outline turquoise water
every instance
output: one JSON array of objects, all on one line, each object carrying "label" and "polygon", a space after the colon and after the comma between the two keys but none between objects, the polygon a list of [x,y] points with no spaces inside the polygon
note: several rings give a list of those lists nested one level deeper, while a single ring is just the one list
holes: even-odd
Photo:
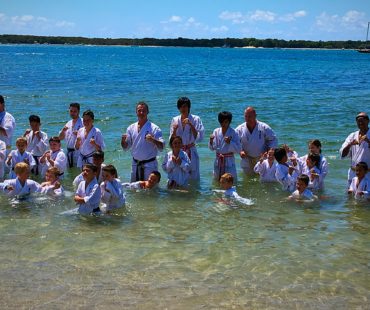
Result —
[{"label": "turquoise water", "polygon": [[[81,102],[82,109],[92,108],[96,115],[96,126],[102,130],[107,144],[106,161],[117,167],[123,181],[129,180],[130,156],[120,149],[120,136],[135,119],[135,103],[144,99],[150,106],[150,119],[161,127],[167,140],[171,117],[177,115],[176,101],[179,96],[189,96],[192,101],[192,112],[202,117],[208,137],[217,125],[217,114],[222,110],[232,111],[234,128],[243,121],[244,106],[252,105],[256,108],[259,119],[271,125],[277,133],[280,143],[287,143],[300,154],[305,154],[308,139],[319,138],[323,144],[323,151],[329,162],[329,174],[326,179],[326,189],[317,205],[305,206],[284,202],[286,195],[277,187],[259,184],[257,180],[240,176],[237,186],[240,195],[254,199],[255,206],[231,208],[218,202],[219,196],[212,193],[212,166],[214,155],[207,147],[207,139],[198,146],[201,159],[201,187],[189,193],[166,192],[164,177],[159,192],[128,192],[126,209],[117,215],[98,217],[60,216],[61,212],[75,207],[71,196],[62,201],[38,197],[28,202],[10,201],[0,196],[0,308],[127,308],[148,309],[159,308],[182,309],[217,308],[272,308],[297,309],[318,308],[329,309],[368,308],[370,296],[370,206],[348,201],[345,190],[348,161],[339,159],[338,150],[348,134],[356,129],[354,117],[360,110],[370,111],[370,57],[354,51],[178,48],[1,45],[0,50],[0,93],[7,96],[7,108],[17,119],[16,137],[25,131],[29,113],[39,114],[48,136],[55,135],[68,119],[68,104],[73,101]],[[74,170],[66,177],[64,186],[70,191]]]}]

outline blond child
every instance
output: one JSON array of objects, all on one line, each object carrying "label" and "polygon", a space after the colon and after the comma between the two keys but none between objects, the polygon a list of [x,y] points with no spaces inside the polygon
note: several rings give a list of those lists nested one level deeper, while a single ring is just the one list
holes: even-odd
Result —
[{"label": "blond child", "polygon": [[61,196],[64,194],[64,190],[60,182],[59,178],[61,173],[57,167],[51,167],[46,171],[45,178],[45,182],[41,183],[41,193],[50,195],[55,196]]},{"label": "blond child", "polygon": [[24,162],[29,165],[31,170],[32,170],[36,163],[31,153],[27,151],[26,152],[27,146],[27,139],[23,137],[19,137],[16,141],[16,150],[12,150],[9,154],[6,161],[6,164],[9,168],[9,179],[13,179],[17,177],[16,176],[14,169],[16,164],[20,162]]},{"label": "blond child", "polygon": [[220,186],[223,191],[224,196],[228,198],[231,198],[245,205],[253,205],[253,201],[250,199],[244,198],[238,195],[234,186],[234,178],[232,174],[230,173],[225,173],[221,176],[220,181]]}]

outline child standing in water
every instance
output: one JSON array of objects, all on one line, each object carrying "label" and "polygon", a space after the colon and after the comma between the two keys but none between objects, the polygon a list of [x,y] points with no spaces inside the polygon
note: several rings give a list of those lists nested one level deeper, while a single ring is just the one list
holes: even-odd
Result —
[{"label": "child standing in water", "polygon": [[249,199],[239,196],[234,186],[234,178],[232,174],[230,173],[226,173],[221,176],[220,181],[220,186],[223,191],[223,193],[225,197],[234,199],[236,201],[241,203],[245,205],[253,205],[253,201]]},{"label": "child standing in water", "polygon": [[56,167],[51,167],[46,171],[45,176],[45,182],[41,183],[41,193],[50,195],[55,196],[61,196],[64,194],[64,190],[59,180],[60,174],[61,174],[58,168]]},{"label": "child standing in water", "polygon": [[367,175],[368,170],[368,166],[366,162],[358,162],[360,163],[356,164],[355,171],[356,175],[352,180],[350,186],[348,190],[348,194],[353,195],[356,200],[370,199],[370,181]]},{"label": "child standing in water", "polygon": [[298,201],[303,202],[303,201],[307,202],[311,202],[318,199],[308,188],[309,180],[309,176],[304,174],[302,174],[297,178],[296,187],[297,189],[288,197],[289,199]]},{"label": "child standing in water", "polygon": [[102,175],[103,181],[100,185],[101,193],[101,199],[102,205],[101,203],[100,209],[102,212],[107,213],[111,210],[121,208],[125,203],[125,197],[122,189],[122,185],[118,177],[116,168],[112,165],[107,165],[102,168]]},{"label": "child standing in water", "polygon": [[271,149],[267,152],[265,152],[257,163],[254,168],[254,172],[258,173],[260,176],[260,182],[277,182],[275,175],[276,170],[276,166],[274,154],[274,149]]},{"label": "child standing in water", "polygon": [[278,163],[276,170],[275,176],[278,182],[282,185],[283,189],[287,191],[292,192],[295,190],[296,182],[298,175],[298,169],[293,166],[289,166],[287,162],[288,158],[287,153],[285,148],[278,148],[274,150],[274,156]]},{"label": "child standing in water", "polygon": [[237,179],[237,173],[236,171],[234,154],[236,153],[239,154],[241,150],[240,138],[233,128],[229,127],[232,120],[232,113],[225,111],[219,113],[218,118],[221,127],[215,129],[210,137],[209,142],[209,147],[212,151],[216,151],[216,158],[214,164],[214,168],[213,173],[215,180],[220,180],[220,177],[225,173],[230,173],[233,175],[235,182]]},{"label": "child standing in water", "polygon": [[31,170],[35,165],[35,162],[33,157],[31,153],[26,151],[27,145],[27,139],[23,137],[21,137],[16,140],[16,146],[17,150],[12,150],[9,154],[6,161],[6,165],[9,166],[9,179],[14,179],[16,176],[14,169],[16,164],[20,162],[24,162],[29,165]]},{"label": "child standing in water", "polygon": [[190,161],[188,156],[182,149],[182,138],[178,136],[171,136],[169,144],[173,151],[168,152],[164,158],[162,165],[162,169],[168,173],[168,181],[167,185],[169,189],[173,188],[186,187],[190,176]]}]

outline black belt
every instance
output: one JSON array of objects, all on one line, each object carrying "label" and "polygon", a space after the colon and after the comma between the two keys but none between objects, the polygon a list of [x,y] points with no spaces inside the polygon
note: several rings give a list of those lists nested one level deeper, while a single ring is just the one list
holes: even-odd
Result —
[{"label": "black belt", "polygon": [[147,160],[141,160],[143,161],[136,160],[134,157],[133,159],[136,164],[136,181],[144,181],[144,166],[145,164],[156,160],[156,157],[154,157]]},{"label": "black belt", "polygon": [[67,148],[67,156],[69,168],[72,168],[74,165],[74,153],[75,149],[73,148]]},{"label": "black belt", "polygon": [[82,158],[82,164],[90,163],[88,161],[89,158],[93,157],[93,154],[96,152],[94,151],[86,155],[83,155],[80,151],[80,155]]},{"label": "black belt", "polygon": [[31,172],[35,175],[39,175],[39,159],[41,156],[32,155],[36,163],[35,167],[33,168],[32,168]]}]

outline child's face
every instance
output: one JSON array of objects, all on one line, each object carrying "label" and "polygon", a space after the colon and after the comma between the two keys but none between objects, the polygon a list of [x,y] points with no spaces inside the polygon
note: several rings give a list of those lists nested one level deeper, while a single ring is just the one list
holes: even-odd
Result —
[{"label": "child's face", "polygon": [[220,180],[220,185],[221,189],[226,190],[230,189],[233,185],[233,183],[232,182],[228,182],[226,179],[222,178]]},{"label": "child's face", "polygon": [[274,159],[274,151],[273,150],[269,150],[268,153],[268,160],[273,161]]},{"label": "child's face", "polygon": [[288,156],[286,155],[284,155],[281,161],[281,163],[286,163],[288,160]]},{"label": "child's face", "polygon": [[18,179],[22,181],[26,181],[29,177],[29,172],[30,174],[29,170],[25,170],[27,171],[24,171],[20,173],[17,174]]},{"label": "child's face", "polygon": [[320,148],[313,144],[309,144],[309,151],[314,154],[320,154]]},{"label": "child's face", "polygon": [[227,129],[229,127],[230,123],[230,121],[226,119],[224,120],[220,123],[222,129]]},{"label": "child's face", "polygon": [[46,172],[45,176],[45,180],[48,182],[51,182],[52,183],[56,181],[57,179],[57,178],[54,174],[50,172]]},{"label": "child's face", "polygon": [[49,144],[51,151],[55,152],[56,151],[60,150],[61,144],[55,141],[51,141]]},{"label": "child's face", "polygon": [[180,139],[174,139],[171,146],[173,151],[180,151],[182,147],[182,143]]},{"label": "child's face", "polygon": [[33,121],[31,123],[30,121],[30,126],[33,131],[39,131],[41,124],[37,122]]},{"label": "child's face", "polygon": [[84,167],[82,171],[82,173],[84,180],[88,182],[92,181],[95,177],[96,175],[94,171],[93,173],[93,170],[89,168],[85,167]]},{"label": "child's face", "polygon": [[183,104],[179,109],[180,113],[183,114],[188,114],[189,112],[189,106],[188,108],[187,104]]},{"label": "child's face", "polygon": [[93,155],[93,164],[97,166],[98,167],[100,167],[102,164],[104,160],[103,159],[99,157],[94,157]]},{"label": "child's face", "polygon": [[23,142],[18,142],[17,141],[16,146],[19,152],[23,153],[23,151],[24,153],[27,147],[27,143]]},{"label": "child's face", "polygon": [[154,174],[150,174],[147,181],[148,183],[148,188],[151,188],[155,186],[159,181],[158,177]]},{"label": "child's face", "polygon": [[304,181],[298,179],[296,185],[297,190],[301,193],[302,192],[307,188],[307,186]]},{"label": "child's face", "polygon": [[103,170],[102,173],[102,177],[103,181],[109,181],[107,182],[113,181],[114,177],[113,175],[108,172],[107,172]]},{"label": "child's face", "polygon": [[88,128],[93,126],[93,119],[88,115],[84,115],[83,118],[83,123],[84,127],[87,127]]},{"label": "child's face", "polygon": [[362,168],[364,167],[356,167],[355,170],[356,176],[359,178],[361,178],[365,177],[366,173],[367,173],[365,169]]},{"label": "child's face", "polygon": [[309,158],[306,159],[306,163],[308,167],[309,168],[313,168],[315,166],[316,162],[313,161]]}]

